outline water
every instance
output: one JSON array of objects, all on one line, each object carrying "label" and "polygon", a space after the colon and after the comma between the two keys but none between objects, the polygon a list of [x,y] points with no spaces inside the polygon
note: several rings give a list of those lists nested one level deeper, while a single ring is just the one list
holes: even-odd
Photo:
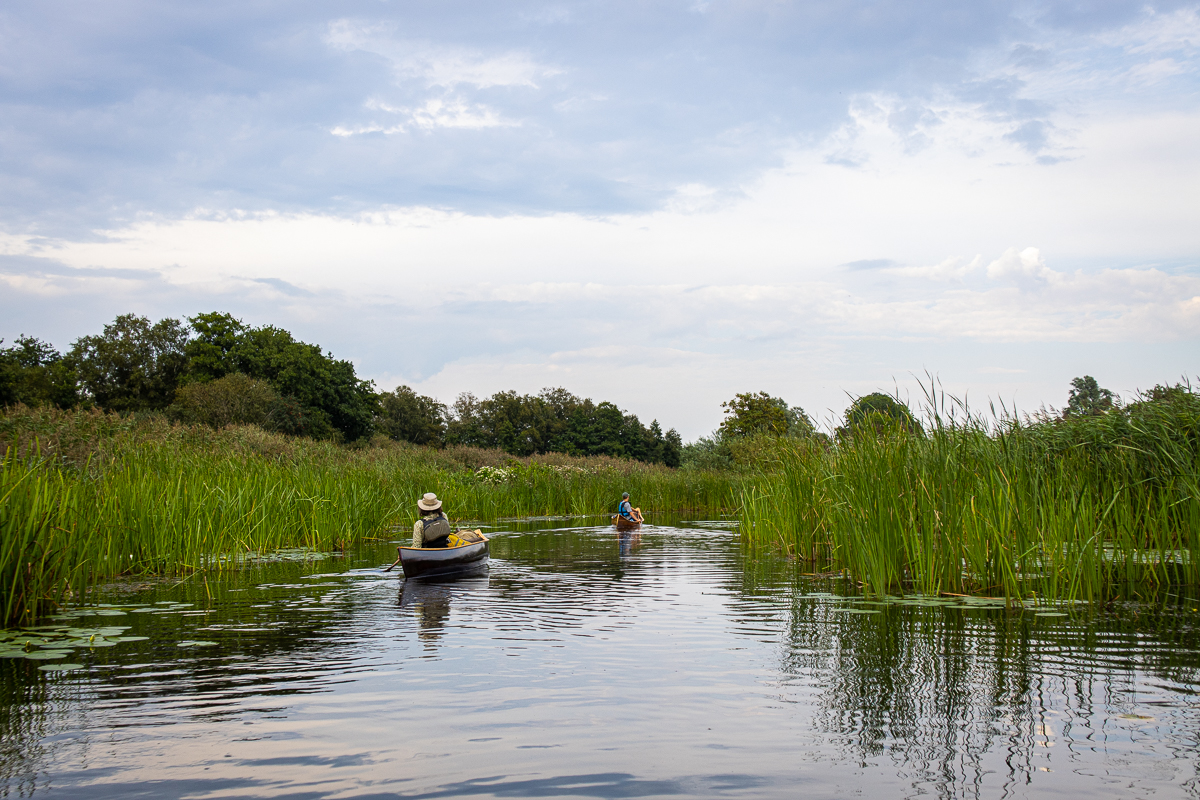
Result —
[{"label": "water", "polygon": [[[827,594],[847,589],[834,579],[804,576],[805,566],[767,557],[746,563],[734,535],[719,523],[648,527],[639,537],[565,521],[498,524],[489,576],[423,585],[380,572],[395,552],[387,543],[343,557],[304,562],[295,556],[236,574],[108,592],[102,615],[61,620],[77,632],[109,625],[112,638],[146,636],[107,647],[77,645],[63,659],[0,658],[0,783],[10,796],[58,798],[693,797],[1198,797],[1200,661],[1195,603],[1178,597],[1156,607],[1119,604],[1103,610],[1075,607],[1051,616],[993,605],[872,604]],[[75,671],[39,671],[56,662],[81,664]]]}]

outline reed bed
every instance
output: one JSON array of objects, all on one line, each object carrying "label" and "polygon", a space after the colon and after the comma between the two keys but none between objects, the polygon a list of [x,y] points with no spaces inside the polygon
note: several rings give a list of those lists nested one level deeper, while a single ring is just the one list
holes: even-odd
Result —
[{"label": "reed bed", "polygon": [[1002,418],[991,423],[965,413],[945,415],[946,398],[927,417],[926,431],[912,435],[899,430],[862,431],[829,444],[781,441],[774,447],[766,469],[743,486],[740,516],[746,543],[752,547],[772,544],[828,570],[845,570],[872,594],[941,593],[1088,601],[1150,595],[1171,584],[1200,584],[1200,397],[1188,389],[1160,402],[1137,403],[1104,416],[1070,420]]},{"label": "reed bed", "polygon": [[95,581],[128,574],[167,574],[219,569],[284,548],[340,549],[411,525],[416,499],[429,490],[444,498],[451,518],[474,521],[516,516],[595,514],[613,511],[622,491],[630,491],[646,509],[713,512],[731,508],[735,493],[732,479],[717,473],[680,471],[616,459],[556,457],[517,460],[496,451],[462,448],[440,451],[383,441],[359,449],[279,436],[250,426],[217,430],[168,424],[160,418],[132,419],[97,413],[18,408],[0,419],[0,614],[5,622],[26,622],[66,599],[81,597]]}]

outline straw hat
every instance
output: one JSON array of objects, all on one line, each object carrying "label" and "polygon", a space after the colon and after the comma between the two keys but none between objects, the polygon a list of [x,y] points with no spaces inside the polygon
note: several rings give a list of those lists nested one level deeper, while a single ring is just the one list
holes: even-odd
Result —
[{"label": "straw hat", "polygon": [[442,503],[434,493],[425,493],[420,501],[418,501],[418,506],[421,510],[430,511],[441,509]]}]

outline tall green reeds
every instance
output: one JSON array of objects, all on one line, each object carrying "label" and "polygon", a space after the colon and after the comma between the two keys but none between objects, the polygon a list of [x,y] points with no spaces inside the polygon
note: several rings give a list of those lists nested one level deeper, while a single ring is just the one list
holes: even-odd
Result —
[{"label": "tall green reeds", "polygon": [[1172,583],[1200,584],[1200,397],[1188,390],[1160,402],[1144,401],[1105,416],[1070,420],[1006,418],[991,426],[968,414],[956,420],[931,411],[925,432],[874,430],[850,432],[828,446],[810,442],[780,441],[766,470],[742,491],[741,519],[748,544],[776,543],[789,552],[852,573],[869,593],[951,593],[1092,600],[1113,596],[1138,596]]},{"label": "tall green reeds", "polygon": [[459,520],[558,514],[593,514],[613,511],[622,491],[630,491],[645,509],[714,512],[732,506],[732,479],[716,473],[679,471],[610,459],[557,459],[561,464],[511,460],[497,470],[472,470],[469,460],[496,456],[485,451],[457,453],[385,443],[359,449],[286,438],[251,427],[214,430],[167,425],[163,420],[132,421],[88,412],[60,412],[20,409],[0,420],[0,440],[5,442],[0,468],[0,622],[28,620],[67,597],[80,597],[90,582],[124,574],[166,574],[218,568],[247,556],[300,545],[328,552],[411,523],[416,500],[427,490],[440,494],[451,517]]}]

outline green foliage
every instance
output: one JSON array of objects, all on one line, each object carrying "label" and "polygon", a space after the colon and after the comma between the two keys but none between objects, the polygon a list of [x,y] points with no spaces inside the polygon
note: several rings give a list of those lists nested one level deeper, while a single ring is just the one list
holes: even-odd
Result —
[{"label": "green foliage", "polygon": [[750,478],[742,500],[742,521],[752,543],[773,542],[806,558],[849,571],[872,593],[944,592],[1092,600],[1151,593],[1173,583],[1200,584],[1200,395],[1183,386],[1155,388],[1118,413],[1065,418],[1003,419],[997,428],[971,416],[954,423],[930,413],[935,425],[923,436],[850,436],[829,449],[802,443],[777,449],[766,473]]},{"label": "green foliage", "polygon": [[578,398],[563,388],[547,389],[535,396],[519,395],[514,391],[500,392],[483,401],[468,393],[461,394],[450,410],[446,436],[447,443],[499,448],[518,456],[555,452],[577,455],[605,455],[673,466],[679,466],[682,446],[680,436],[673,429],[664,433],[656,420],[647,428],[634,415],[624,414],[615,404]]},{"label": "green foliage", "polygon": [[[161,416],[122,417],[97,411],[59,411],[18,407],[0,417],[0,622],[28,621],[68,597],[80,598],[90,584],[122,574],[210,572],[237,566],[243,556],[301,545],[327,551],[411,525],[416,499],[429,490],[444,498],[452,519],[492,519],[516,515],[609,514],[623,490],[635,494],[644,509],[718,514],[730,507],[734,487],[729,477],[707,472],[686,472],[602,456],[581,460],[555,454],[521,461],[497,452],[454,447],[440,451],[377,438],[374,446],[355,448],[268,433],[254,426],[213,428],[168,424]],[[474,469],[480,464],[506,465],[490,474]]]},{"label": "green foliage", "polygon": [[728,470],[734,468],[735,464],[732,450],[728,439],[718,431],[713,436],[700,438],[683,446],[681,454],[681,466],[686,469],[709,470]]},{"label": "green foliage", "polygon": [[401,386],[391,392],[385,392],[379,395],[379,408],[375,423],[375,430],[394,440],[421,445],[440,446],[444,443],[446,430],[446,407],[432,398],[418,394],[408,386]]},{"label": "green foliage", "polygon": [[187,357],[184,350],[188,340],[188,330],[179,320],[168,318],[152,324],[148,318],[126,313],[118,317],[110,324],[105,326],[102,334],[82,337],[75,342],[70,353],[70,358],[76,369],[79,383],[86,397],[102,409],[120,412],[132,412],[164,409],[173,401],[175,391],[187,369]]},{"label": "green foliage", "polygon": [[80,401],[76,387],[76,375],[72,364],[61,356],[52,346],[35,338],[19,335],[14,345],[0,348],[0,407],[18,404],[33,405],[50,405],[61,408],[71,408]]},{"label": "green foliage", "polygon": [[815,427],[801,407],[790,408],[785,401],[760,391],[756,393],[739,393],[731,400],[721,404],[726,416],[721,424],[717,435],[736,438],[762,435],[804,437],[814,435]]},{"label": "green foliage", "polygon": [[1076,378],[1071,381],[1072,388],[1069,393],[1067,406],[1063,412],[1063,417],[1099,416],[1109,411],[1114,407],[1115,397],[1114,393],[1107,389],[1101,388],[1094,377],[1086,375]]},{"label": "green foliage", "polygon": [[289,332],[272,326],[248,327],[228,314],[214,312],[189,318],[195,336],[187,344],[191,381],[202,382],[237,373],[268,382],[278,394],[294,407],[286,423],[291,430],[318,438],[329,438],[336,435],[348,440],[364,438],[372,434],[376,403],[371,384],[358,379],[352,364],[323,353],[320,347],[295,340]]},{"label": "green foliage", "polygon": [[177,390],[175,402],[168,410],[171,417],[190,424],[200,424],[217,429],[232,425],[255,424],[267,431],[284,429],[288,433],[295,427],[290,421],[284,401],[267,382],[254,379],[240,373],[234,373],[212,381],[189,384]]},{"label": "green foliage", "polygon": [[852,435],[868,431],[879,434],[895,432],[917,433],[921,431],[921,427],[907,407],[897,399],[887,394],[877,392],[855,399],[845,414],[845,426],[837,431],[841,435]]}]

